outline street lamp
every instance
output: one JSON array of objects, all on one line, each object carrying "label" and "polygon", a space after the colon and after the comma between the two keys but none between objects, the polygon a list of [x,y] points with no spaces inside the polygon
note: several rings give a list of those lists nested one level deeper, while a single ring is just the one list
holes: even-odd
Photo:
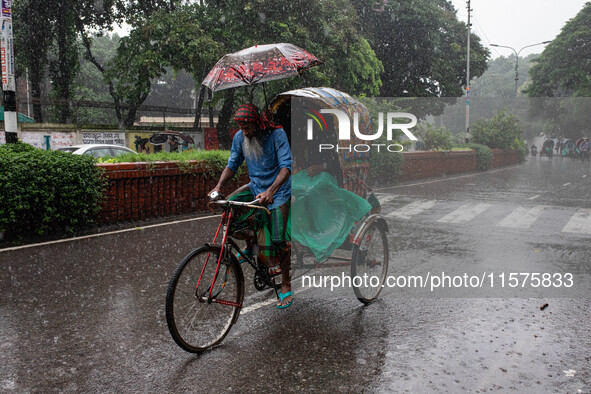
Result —
[{"label": "street lamp", "polygon": [[518,51],[516,51],[513,47],[495,44],[490,44],[490,46],[497,47],[507,48],[513,50],[516,56],[515,75],[515,98],[517,97],[518,85],[518,65],[519,55],[520,53],[523,49],[539,45],[542,45],[550,43],[552,41],[544,41],[544,42],[528,45],[523,47]]}]

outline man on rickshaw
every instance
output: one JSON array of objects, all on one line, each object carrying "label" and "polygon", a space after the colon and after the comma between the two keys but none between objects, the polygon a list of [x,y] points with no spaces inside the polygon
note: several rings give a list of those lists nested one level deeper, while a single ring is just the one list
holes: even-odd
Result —
[{"label": "man on rickshaw", "polygon": [[[271,214],[265,221],[266,228],[265,237],[271,237],[264,242],[271,247],[266,250],[259,251],[259,258],[263,254],[267,254],[268,259],[262,259],[271,265],[273,261],[278,260],[282,279],[277,308],[285,308],[291,305],[293,298],[291,289],[290,270],[291,244],[286,238],[286,233],[291,197],[291,171],[292,159],[290,145],[284,129],[270,126],[260,114],[258,108],[252,104],[244,104],[236,111],[234,118],[240,129],[234,137],[229,160],[227,166],[223,171],[217,185],[210,193],[220,190],[234,175],[245,160],[248,165],[250,182],[247,189],[242,191],[232,197],[244,201],[251,201],[257,199],[270,210]],[[252,257],[255,240],[247,240],[247,248],[240,253]],[[239,255],[239,261],[243,257]]]}]

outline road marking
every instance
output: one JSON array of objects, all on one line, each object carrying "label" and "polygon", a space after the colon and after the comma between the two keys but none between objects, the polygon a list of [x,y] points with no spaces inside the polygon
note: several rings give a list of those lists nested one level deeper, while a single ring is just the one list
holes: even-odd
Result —
[{"label": "road marking", "polygon": [[566,183],[561,186],[563,187],[567,186],[571,184],[570,182]]},{"label": "road marking", "polygon": [[576,233],[589,234],[591,235],[591,209],[579,209],[571,218],[562,230],[562,232]]},{"label": "road marking", "polygon": [[245,308],[242,308],[241,313],[241,315],[244,315],[259,309],[267,305],[278,302],[276,301],[278,300],[274,298],[256,303]]},{"label": "road marking", "polygon": [[533,200],[541,196],[542,195],[536,195],[534,196],[531,197],[527,199],[532,200]]},{"label": "road marking", "polygon": [[[273,297],[270,299],[262,301],[241,309],[241,315],[244,315],[257,310],[265,306],[278,302],[278,300],[275,296],[273,292]],[[297,294],[300,294],[306,291],[310,290],[310,288],[303,288],[294,293],[293,291],[293,299],[295,300]]]},{"label": "road marking", "polygon": [[398,195],[387,195],[387,196],[382,198],[378,198],[380,203],[380,205],[384,205],[400,196]]},{"label": "road marking", "polygon": [[488,209],[492,205],[484,203],[468,203],[458,208],[454,211],[450,213],[438,220],[438,222],[453,223],[466,223],[470,221],[480,214]]},{"label": "road marking", "polygon": [[528,228],[537,220],[544,210],[545,206],[540,205],[533,208],[529,209],[522,207],[517,208],[509,215],[502,220],[497,226],[505,227],[520,228]]},{"label": "road marking", "polygon": [[386,215],[386,217],[395,217],[401,219],[409,219],[414,216],[419,214],[428,209],[432,208],[436,204],[437,200],[430,200],[426,201],[422,200],[418,200],[407,205],[401,208]]},{"label": "road marking", "polygon": [[219,215],[211,215],[207,216],[169,222],[137,227],[108,232],[93,234],[89,235],[57,240],[33,244],[19,246],[0,249],[0,253],[2,252],[18,250],[23,249],[56,244],[75,241],[103,236],[111,235],[147,229],[188,222],[209,219],[221,216]]}]

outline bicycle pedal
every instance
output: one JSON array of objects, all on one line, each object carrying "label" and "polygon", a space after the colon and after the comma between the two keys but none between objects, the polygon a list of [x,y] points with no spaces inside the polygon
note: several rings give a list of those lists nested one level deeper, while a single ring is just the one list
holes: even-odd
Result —
[{"label": "bicycle pedal", "polygon": [[277,267],[269,267],[267,272],[269,277],[273,277],[277,276],[281,274],[281,270],[279,266],[275,266]]}]

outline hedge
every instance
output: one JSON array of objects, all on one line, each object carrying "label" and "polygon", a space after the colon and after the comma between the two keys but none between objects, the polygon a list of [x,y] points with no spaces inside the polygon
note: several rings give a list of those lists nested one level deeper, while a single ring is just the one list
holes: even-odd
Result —
[{"label": "hedge", "polygon": [[490,168],[493,159],[493,155],[492,151],[488,146],[475,143],[470,143],[466,144],[462,144],[457,147],[466,148],[475,150],[477,155],[477,165],[478,169],[482,170],[486,170]]},{"label": "hedge", "polygon": [[0,146],[0,241],[4,238],[13,238],[18,239],[45,234],[49,232],[70,233],[91,223],[100,209],[101,200],[106,181],[102,176],[102,169],[94,165],[95,161],[92,157],[56,151],[43,151],[20,142],[15,144],[7,144]]}]

